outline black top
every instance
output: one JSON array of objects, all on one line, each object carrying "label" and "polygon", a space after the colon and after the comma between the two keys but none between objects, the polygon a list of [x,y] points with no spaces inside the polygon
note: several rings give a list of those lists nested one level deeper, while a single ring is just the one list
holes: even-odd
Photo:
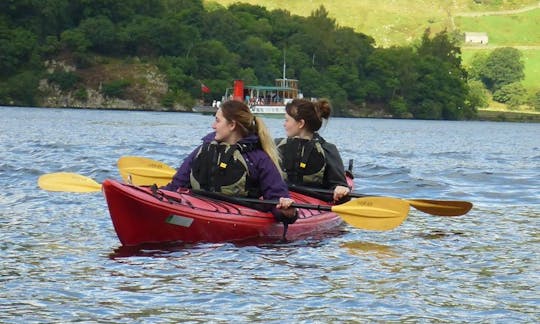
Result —
[{"label": "black top", "polygon": [[[324,151],[326,164],[322,186],[327,189],[333,189],[337,186],[342,186],[349,187],[345,176],[345,172],[343,162],[337,148],[334,144],[328,142],[317,133],[314,133],[313,141],[319,141]],[[279,147],[280,151],[282,154],[287,151],[285,147],[286,144]],[[284,140],[281,138],[274,140],[278,144]],[[301,161],[296,161],[296,165]],[[291,158],[288,155],[287,158]]]}]

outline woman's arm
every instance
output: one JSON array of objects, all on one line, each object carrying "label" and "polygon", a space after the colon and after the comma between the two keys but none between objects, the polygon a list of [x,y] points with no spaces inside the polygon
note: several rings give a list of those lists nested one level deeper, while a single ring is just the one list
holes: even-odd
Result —
[{"label": "woman's arm", "polygon": [[282,197],[287,198],[289,197],[288,187],[274,163],[271,160],[263,151],[258,151],[259,153],[254,154],[253,158],[250,158],[254,165],[253,176],[256,177],[261,192],[264,199],[271,200],[278,199]]},{"label": "woman's arm", "polygon": [[277,220],[289,224],[291,224],[295,222],[297,218],[297,212],[295,208],[291,208],[290,206],[294,201],[290,197],[288,187],[274,163],[271,160],[263,151],[258,151],[257,153],[253,152],[248,158],[253,164],[252,176],[257,178],[262,195],[264,200],[279,200],[278,204],[272,208],[271,212]]},{"label": "woman's arm", "polygon": [[349,187],[345,176],[345,172],[343,162],[339,153],[336,146],[327,142],[323,144],[323,149],[325,150],[326,162],[325,180],[325,184],[329,189],[333,189],[339,186]]}]

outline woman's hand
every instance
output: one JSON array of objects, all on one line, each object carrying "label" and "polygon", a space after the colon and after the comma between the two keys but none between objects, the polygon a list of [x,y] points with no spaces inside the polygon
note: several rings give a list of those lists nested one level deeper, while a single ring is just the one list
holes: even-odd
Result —
[{"label": "woman's hand", "polygon": [[294,200],[290,198],[286,198],[282,197],[279,200],[278,205],[277,203],[276,208],[281,209],[286,209],[290,208],[290,207],[294,202]]},{"label": "woman's hand", "polygon": [[289,198],[285,198],[281,197],[279,200],[278,204],[276,206],[279,210],[283,216],[285,218],[288,220],[287,223],[291,224],[295,222],[297,218],[297,212],[296,208],[292,208],[291,206],[294,202],[294,200]]},{"label": "woman's hand", "polygon": [[350,188],[343,186],[336,186],[336,189],[335,187],[334,192],[333,197],[334,201],[338,201],[349,194],[350,192]]}]

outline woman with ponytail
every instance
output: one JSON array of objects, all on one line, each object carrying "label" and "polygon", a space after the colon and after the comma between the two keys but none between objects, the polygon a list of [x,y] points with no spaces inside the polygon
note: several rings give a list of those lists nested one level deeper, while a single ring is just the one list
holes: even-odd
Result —
[{"label": "woman with ponytail", "polygon": [[290,224],[296,220],[296,209],[290,207],[293,202],[289,197],[288,187],[284,181],[279,170],[279,154],[266,126],[262,120],[253,115],[247,105],[241,102],[232,100],[223,103],[216,113],[213,125],[214,132],[207,135],[202,139],[203,143],[186,158],[169,184],[162,189],[175,191],[181,188],[190,188],[222,193],[227,195],[236,196],[280,200],[272,211],[277,220]]},{"label": "woman with ponytail", "polygon": [[331,111],[330,101],[324,99],[314,102],[304,99],[295,99],[286,105],[286,110],[284,126],[287,138],[275,140],[282,157],[281,169],[286,176],[286,181],[290,184],[323,188],[333,190],[333,198],[336,202],[347,196],[350,191],[345,176],[344,166],[336,146],[324,140],[318,132],[324,121],[328,121]]}]

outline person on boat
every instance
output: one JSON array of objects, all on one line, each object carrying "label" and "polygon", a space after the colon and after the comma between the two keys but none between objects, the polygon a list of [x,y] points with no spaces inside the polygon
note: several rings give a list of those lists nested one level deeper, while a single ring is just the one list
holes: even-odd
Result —
[{"label": "person on boat", "polygon": [[223,103],[216,113],[212,127],[215,131],[202,138],[203,143],[192,152],[183,162],[174,176],[171,182],[161,189],[175,191],[181,188],[189,188],[222,193],[226,195],[257,198],[262,196],[265,200],[275,199],[280,201],[271,211],[277,220],[289,224],[294,223],[297,217],[296,209],[290,207],[294,201],[290,198],[287,185],[284,181],[279,169],[279,154],[266,126],[262,120],[252,114],[248,106],[242,102],[231,100]]},{"label": "person on boat", "polygon": [[287,138],[275,139],[282,158],[282,170],[286,175],[286,181],[291,185],[296,185],[323,188],[333,190],[333,198],[335,202],[347,197],[350,189],[347,183],[342,159],[335,145],[324,140],[318,132],[324,121],[328,121],[331,111],[330,101],[323,99],[315,102],[305,99],[295,99],[286,104],[286,110],[284,126]]}]

